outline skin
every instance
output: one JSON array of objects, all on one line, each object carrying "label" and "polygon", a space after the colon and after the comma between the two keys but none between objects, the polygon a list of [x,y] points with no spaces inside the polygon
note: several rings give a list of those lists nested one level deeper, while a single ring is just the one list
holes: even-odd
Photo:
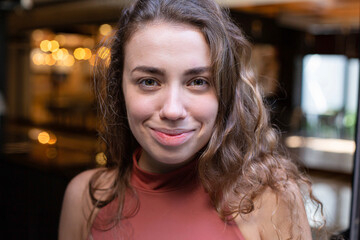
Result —
[{"label": "skin", "polygon": [[189,162],[200,149],[204,147],[210,138],[217,114],[218,108],[218,102],[212,80],[210,65],[210,50],[202,33],[197,29],[191,26],[185,25],[156,22],[142,28],[135,33],[125,46],[125,56],[123,78],[123,88],[129,124],[133,134],[143,149],[138,165],[146,171],[161,173],[173,170]]},{"label": "skin", "polygon": [[[193,26],[160,22],[153,22],[147,24],[134,33],[125,46],[125,59],[123,77],[123,86],[128,119],[131,130],[143,149],[139,162],[141,168],[150,172],[164,173],[180,167],[192,160],[195,154],[208,142],[211,135],[218,109],[218,102],[212,82],[210,70],[210,59],[209,48],[202,33]],[[298,239],[311,239],[310,228],[308,224],[301,193],[295,183],[289,181],[287,191],[295,200],[293,206],[289,206],[286,196],[276,193],[269,188],[254,200],[255,211],[243,216],[238,216],[234,219],[245,239],[258,240],[289,239],[293,235],[302,237]],[[59,240],[69,240],[88,239],[86,225],[92,209],[88,188],[89,179],[99,170],[93,169],[84,172],[75,177],[69,184],[65,193],[59,227]],[[108,188],[116,176],[115,172],[107,172],[101,177],[102,181],[100,188]],[[298,226],[291,225],[290,217],[294,211]],[[94,196],[100,200],[105,199],[105,194]],[[92,216],[96,216],[97,208]]]},{"label": "skin", "polygon": [[289,205],[288,195],[286,196],[282,194],[276,194],[272,189],[268,188],[254,200],[254,211],[247,215],[239,216],[235,218],[235,221],[239,227],[239,228],[245,239],[258,240],[289,239],[310,240],[312,239],[311,232],[302,198],[302,196],[296,183],[289,181],[286,192],[290,194],[294,201],[293,206]]}]

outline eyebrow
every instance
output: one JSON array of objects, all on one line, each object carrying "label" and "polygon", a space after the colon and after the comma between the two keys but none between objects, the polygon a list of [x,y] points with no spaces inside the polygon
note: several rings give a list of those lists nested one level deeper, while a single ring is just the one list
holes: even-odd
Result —
[{"label": "eyebrow", "polygon": [[[165,70],[159,68],[148,66],[136,66],[131,72],[139,71],[141,72],[153,74],[163,76],[165,75]],[[201,74],[210,71],[210,67],[194,67],[196,68],[192,68],[185,71],[184,75],[188,76]]]},{"label": "eyebrow", "polygon": [[210,67],[195,67],[197,68],[193,68],[186,71],[185,74],[185,75],[189,76],[187,75],[196,75],[201,74],[206,72],[210,72]]},{"label": "eyebrow", "polygon": [[138,71],[146,73],[154,74],[163,76],[165,75],[165,71],[161,69],[155,67],[145,66],[138,66],[136,67],[131,71],[132,73],[136,71]]}]

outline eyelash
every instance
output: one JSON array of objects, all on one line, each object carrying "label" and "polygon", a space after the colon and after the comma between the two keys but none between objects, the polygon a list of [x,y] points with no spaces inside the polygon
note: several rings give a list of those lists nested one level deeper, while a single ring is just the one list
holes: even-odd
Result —
[{"label": "eyelash", "polygon": [[[150,78],[146,78],[144,79],[140,79],[138,83],[141,87],[148,88],[150,88],[160,86],[160,84],[154,79]],[[145,82],[150,81],[153,83],[150,85],[149,85]]]},{"label": "eyelash", "polygon": [[[155,88],[160,87],[161,85],[156,79],[148,78],[143,78],[138,81],[138,85],[142,88],[144,89],[151,90]],[[210,84],[209,81],[203,78],[193,78],[195,79],[191,79],[186,85],[189,87],[194,88],[200,88],[202,89],[207,87],[211,85]],[[200,83],[198,82],[201,81]],[[197,81],[197,85],[196,83]]]},{"label": "eyelash", "polygon": [[[192,79],[189,83],[188,86],[192,86],[196,87],[197,86],[201,86],[201,87],[205,85],[210,85],[208,81],[202,78],[194,78],[196,79]],[[202,84],[193,84],[197,81],[202,81]]]}]

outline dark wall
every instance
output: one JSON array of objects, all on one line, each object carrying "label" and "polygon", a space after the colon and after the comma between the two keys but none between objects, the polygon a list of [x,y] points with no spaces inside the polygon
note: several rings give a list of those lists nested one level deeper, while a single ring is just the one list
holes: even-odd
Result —
[{"label": "dark wall", "polygon": [[275,19],[267,18],[262,16],[245,13],[232,11],[231,15],[236,24],[244,31],[250,41],[255,44],[260,43],[270,44],[274,45],[278,45],[280,29]]},{"label": "dark wall", "polygon": [[[4,101],[4,99],[6,99],[5,93],[6,75],[7,77],[6,70],[6,65],[7,67],[6,60],[7,43],[6,38],[6,12],[0,10],[0,96],[0,101]],[[3,128],[4,116],[5,112],[0,110],[0,149],[2,145],[4,140],[3,137]],[[1,104],[5,105],[5,102],[0,103]]]}]

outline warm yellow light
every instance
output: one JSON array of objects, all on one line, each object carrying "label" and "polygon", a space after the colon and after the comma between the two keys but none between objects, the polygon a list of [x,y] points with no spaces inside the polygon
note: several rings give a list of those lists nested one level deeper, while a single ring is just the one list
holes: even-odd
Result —
[{"label": "warm yellow light", "polygon": [[51,42],[47,40],[43,40],[43,42],[42,40],[40,44],[40,48],[43,52],[47,52],[50,51],[51,47]]},{"label": "warm yellow light", "polygon": [[46,54],[45,60],[45,64],[49,65],[50,66],[54,65],[56,62],[56,60],[51,56],[53,55],[49,54],[47,56]]},{"label": "warm yellow light", "polygon": [[49,134],[50,138],[48,142],[48,144],[52,145],[56,143],[57,141],[57,139],[55,135],[51,133]]},{"label": "warm yellow light", "polygon": [[59,48],[59,42],[58,42],[55,40],[51,40],[50,43],[50,49],[48,49],[52,52],[54,52],[58,50]]},{"label": "warm yellow light", "polygon": [[38,141],[42,144],[47,144],[49,142],[50,138],[50,137],[49,133],[45,132],[40,132],[42,133],[39,133],[38,137]]},{"label": "warm yellow light", "polygon": [[45,58],[44,54],[41,53],[37,53],[33,55],[32,59],[34,64],[37,65],[43,65],[45,62]]},{"label": "warm yellow light", "polygon": [[82,48],[76,48],[74,51],[74,57],[78,60],[83,60],[86,54],[85,50]]},{"label": "warm yellow light", "polygon": [[99,31],[101,35],[106,36],[110,34],[112,30],[112,27],[108,24],[104,24],[99,27]]},{"label": "warm yellow light", "polygon": [[95,159],[98,164],[103,166],[104,165],[106,164],[107,160],[106,155],[102,152],[101,152],[97,154],[96,155]]},{"label": "warm yellow light", "polygon": [[110,49],[106,47],[102,46],[104,47],[100,47],[98,51],[98,55],[101,59],[105,59],[110,57]]},{"label": "warm yellow light", "polygon": [[66,43],[66,39],[65,35],[60,34],[55,36],[55,40],[59,42],[60,45],[65,45]]},{"label": "warm yellow light", "polygon": [[84,58],[82,59],[87,60],[88,60],[92,57],[92,53],[90,49],[88,48],[84,48],[85,54]]},{"label": "warm yellow light", "polygon": [[60,49],[52,53],[52,55],[55,60],[64,60],[69,54],[67,49],[63,48]]},{"label": "warm yellow light", "polygon": [[56,60],[61,60],[61,59],[63,52],[62,54],[62,50],[59,49],[59,50],[52,53],[52,57]]},{"label": "warm yellow light", "polygon": [[96,54],[92,55],[90,59],[88,60],[90,65],[93,66],[95,65],[96,55],[94,55]]},{"label": "warm yellow light", "polygon": [[68,67],[70,67],[74,65],[75,61],[74,57],[72,55],[68,55],[63,61],[63,64]]},{"label": "warm yellow light", "polygon": [[61,49],[63,52],[64,56],[68,56],[69,54],[68,50],[65,48],[61,48]]}]

